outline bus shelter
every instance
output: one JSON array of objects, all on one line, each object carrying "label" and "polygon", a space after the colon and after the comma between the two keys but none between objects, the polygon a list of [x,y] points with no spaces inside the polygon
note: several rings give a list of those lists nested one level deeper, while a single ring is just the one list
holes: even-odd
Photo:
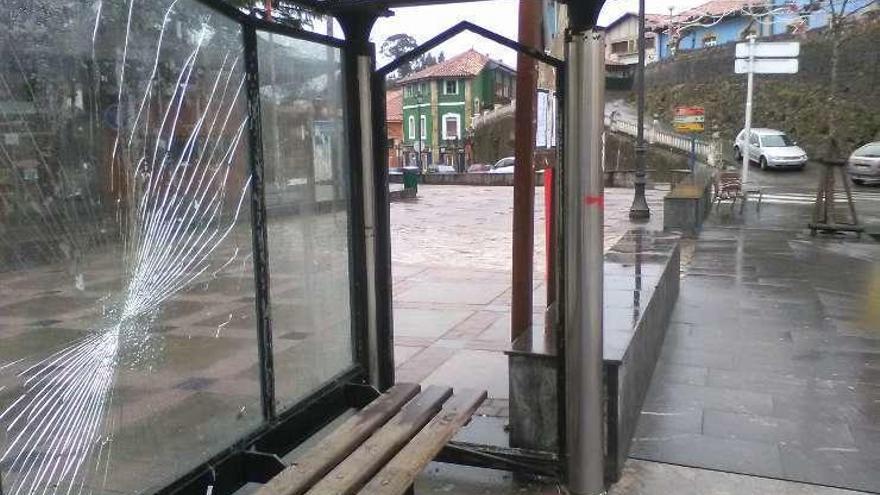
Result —
[{"label": "bus shelter", "polygon": [[[561,126],[557,208],[556,328],[560,353],[559,451],[527,455],[521,451],[445,449],[443,461],[565,477],[572,493],[598,493],[602,488],[601,329],[602,195],[599,159],[602,126],[603,38],[594,25],[603,1],[571,1],[564,62],[470,23],[458,24],[385,67],[378,67],[369,34],[375,21],[397,7],[442,3],[434,0],[306,0],[282,4],[297,18],[221,0],[100,0],[96,2],[14,0],[3,15],[6,37],[0,69],[0,226],[0,289],[5,297],[0,315],[0,405],[2,493],[68,490],[229,494],[250,481],[266,480],[284,468],[283,456],[352,407],[361,407],[394,384],[391,254],[383,80],[391,71],[465,29],[554,66],[559,76]],[[322,35],[306,28],[316,15],[331,16],[342,26],[344,38]]]}]

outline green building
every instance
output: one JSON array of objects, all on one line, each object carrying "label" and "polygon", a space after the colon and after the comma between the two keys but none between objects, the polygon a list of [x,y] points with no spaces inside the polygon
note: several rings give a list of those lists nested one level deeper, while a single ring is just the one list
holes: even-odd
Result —
[{"label": "green building", "polygon": [[403,153],[408,166],[419,166],[424,170],[434,170],[440,163],[452,166],[458,171],[464,171],[471,162],[471,152],[467,137],[474,115],[497,104],[509,104],[515,96],[516,74],[514,70],[472,49],[454,57],[423,69],[404,78],[399,82],[403,89]]}]

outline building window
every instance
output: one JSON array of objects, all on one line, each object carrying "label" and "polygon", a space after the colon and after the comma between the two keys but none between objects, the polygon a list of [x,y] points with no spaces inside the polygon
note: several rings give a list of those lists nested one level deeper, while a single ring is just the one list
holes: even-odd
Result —
[{"label": "building window", "polygon": [[426,116],[421,114],[420,119],[420,135],[421,139],[426,139],[427,134],[426,129]]},{"label": "building window", "polygon": [[444,83],[444,94],[449,95],[458,95],[458,80],[445,80]]},{"label": "building window", "polygon": [[444,114],[442,119],[443,125],[443,135],[445,140],[456,140],[460,138],[460,114],[455,113]]},{"label": "building window", "polygon": [[480,103],[480,99],[479,98],[475,98],[474,101],[474,112],[475,114],[479,114],[481,111]]},{"label": "building window", "polygon": [[713,47],[717,45],[718,44],[717,37],[713,34],[709,35],[707,35],[703,37],[703,46],[706,47]]},{"label": "building window", "polygon": [[413,116],[409,116],[408,121],[408,133],[410,141],[415,139],[415,117]]},{"label": "building window", "polygon": [[629,41],[618,41],[620,42],[615,42],[611,44],[611,50],[612,54],[624,54],[629,52]]}]

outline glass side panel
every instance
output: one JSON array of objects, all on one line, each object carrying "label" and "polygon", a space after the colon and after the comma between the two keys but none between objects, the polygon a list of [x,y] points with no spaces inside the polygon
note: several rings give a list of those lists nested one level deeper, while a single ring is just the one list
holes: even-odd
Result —
[{"label": "glass side panel", "polygon": [[252,268],[247,123],[240,25],[192,0],[125,1],[11,0],[2,8],[0,53],[0,448],[3,491],[8,494],[70,492],[129,493],[153,491],[206,460],[261,424]]},{"label": "glass side panel", "polygon": [[351,365],[353,361],[351,322],[348,239],[349,176],[344,129],[343,94],[340,51],[336,48],[261,32],[258,36],[259,66],[269,243],[269,258],[276,392],[280,410],[288,407]]}]

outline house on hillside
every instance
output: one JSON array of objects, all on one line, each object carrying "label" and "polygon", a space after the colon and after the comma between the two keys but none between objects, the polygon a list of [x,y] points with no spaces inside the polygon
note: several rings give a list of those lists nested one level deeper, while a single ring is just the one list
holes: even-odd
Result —
[{"label": "house on hillside", "polygon": [[[638,61],[638,14],[629,12],[624,14],[605,27],[606,39],[606,49],[605,58],[606,64],[610,63],[622,65],[635,65]],[[657,33],[652,30],[657,25],[663,22],[662,16],[653,14],[646,14],[646,31],[645,35],[646,47],[646,64],[655,61],[657,53],[656,41]]]},{"label": "house on hillside", "polygon": [[[831,17],[828,2],[818,2],[814,0],[772,0],[774,14],[771,34],[775,35],[788,34],[799,34],[809,30],[822,28],[828,26]],[[844,17],[853,18],[872,13],[880,12],[880,3],[876,0],[835,0],[835,10],[842,10]]]},{"label": "house on hillside", "polygon": [[[606,85],[607,89],[620,89],[627,90],[631,88],[638,60],[638,14],[629,12],[624,14],[605,27],[606,39],[605,51]],[[645,47],[646,53],[646,65],[657,60],[657,33],[653,28],[657,23],[662,22],[657,15],[647,14],[646,19]]]},{"label": "house on hillside", "polygon": [[666,16],[666,21],[653,27],[658,33],[658,47],[660,59],[668,58],[677,52],[701,49],[746,40],[751,35],[766,36],[771,34],[771,23],[759,21],[752,13],[762,14],[767,13],[768,6],[748,0],[712,0],[673,16]]},{"label": "house on hillside", "polygon": [[398,168],[404,166],[403,155],[403,89],[398,87],[398,88],[389,89],[386,93],[386,128],[388,152],[388,164],[389,168]]},{"label": "house on hillside", "polygon": [[[759,38],[785,34],[796,34],[828,26],[831,15],[829,2],[812,0],[769,0],[761,2],[753,0],[712,0],[698,6],[675,15],[657,16],[651,28],[656,34],[658,59],[665,59],[680,51],[696,50],[746,40],[753,34]],[[876,0],[834,0],[834,9],[842,9],[845,16],[852,18],[880,11],[880,3]]]},{"label": "house on hillside", "polygon": [[516,74],[515,70],[472,49],[412,74],[398,81],[402,87],[403,149],[404,160],[407,165],[419,166],[424,170],[432,169],[438,164],[450,165],[461,171],[465,170],[470,162],[465,136],[472,123],[473,116],[498,104],[510,103],[515,96]]}]

